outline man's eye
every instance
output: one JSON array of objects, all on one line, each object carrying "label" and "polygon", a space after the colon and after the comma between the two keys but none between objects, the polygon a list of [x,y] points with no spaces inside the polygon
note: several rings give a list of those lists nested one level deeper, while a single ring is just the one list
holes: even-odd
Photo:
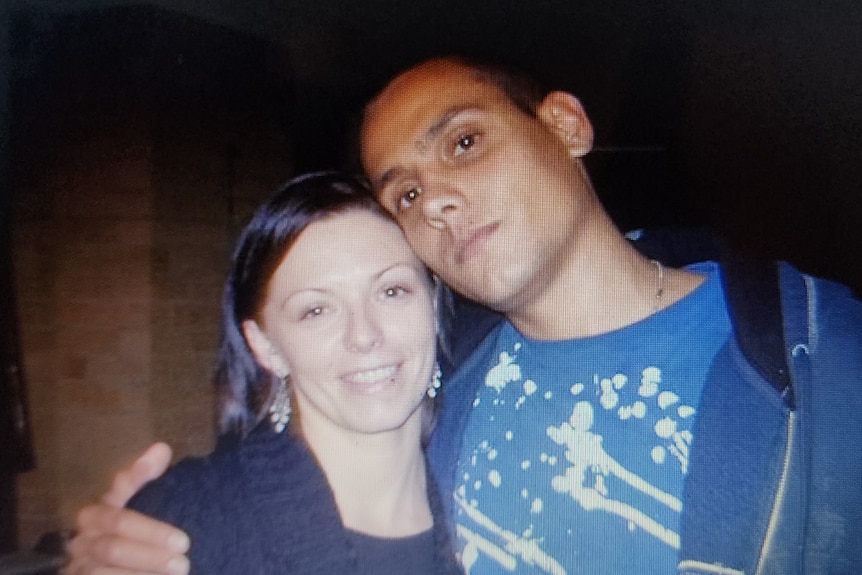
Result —
[{"label": "man's eye", "polygon": [[468,134],[458,137],[455,146],[455,155],[458,155],[468,150],[473,147],[476,142],[477,136],[476,134]]},{"label": "man's eye", "polygon": [[398,207],[399,211],[411,207],[421,193],[421,189],[417,187],[411,189],[407,191],[401,195]]}]

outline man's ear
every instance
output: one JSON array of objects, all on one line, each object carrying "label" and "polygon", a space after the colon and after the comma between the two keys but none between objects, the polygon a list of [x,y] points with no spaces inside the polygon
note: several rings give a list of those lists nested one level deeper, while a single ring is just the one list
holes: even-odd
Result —
[{"label": "man's ear", "polygon": [[289,373],[289,368],[284,360],[272,344],[267,336],[260,328],[256,321],[248,319],[243,321],[241,326],[244,337],[250,348],[257,362],[266,369],[279,377],[286,377]]},{"label": "man's ear", "polygon": [[569,93],[558,91],[551,91],[537,108],[537,118],[562,141],[572,157],[583,157],[592,149],[593,141],[593,128],[580,101]]}]

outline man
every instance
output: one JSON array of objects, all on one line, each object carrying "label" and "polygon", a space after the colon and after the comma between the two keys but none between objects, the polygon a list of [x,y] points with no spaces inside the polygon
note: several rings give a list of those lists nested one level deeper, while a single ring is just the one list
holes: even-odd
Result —
[{"label": "man", "polygon": [[[393,213],[417,254],[452,288],[506,316],[445,385],[443,409],[427,453],[443,494],[451,494],[450,520],[464,566],[472,573],[749,573],[847,573],[862,561],[854,536],[862,525],[862,427],[858,410],[862,402],[862,307],[842,289],[782,268],[782,298],[789,302],[798,282],[807,330],[784,318],[793,339],[787,357],[794,386],[776,388],[743,353],[718,266],[707,262],[676,271],[642,256],[618,232],[599,203],[581,160],[592,146],[592,128],[578,100],[563,92],[540,93],[517,77],[484,65],[451,58],[426,61],[395,78],[366,107],[361,136],[362,163],[382,204]],[[162,573],[168,559],[184,565],[159,542],[170,536],[184,546],[181,534],[103,505],[82,511],[71,567],[87,573],[89,559]],[[119,504],[165,464],[144,457],[125,488],[115,488],[110,495]]]}]

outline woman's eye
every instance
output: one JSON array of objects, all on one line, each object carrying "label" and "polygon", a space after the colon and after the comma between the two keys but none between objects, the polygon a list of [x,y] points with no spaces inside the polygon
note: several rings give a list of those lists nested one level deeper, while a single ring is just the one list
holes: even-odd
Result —
[{"label": "woman's eye", "polygon": [[408,293],[406,289],[400,286],[392,286],[394,287],[389,287],[384,290],[384,295],[388,298],[392,298],[397,297],[406,293]]},{"label": "woman's eye", "polygon": [[308,309],[302,316],[302,319],[309,319],[320,316],[324,313],[324,307],[319,306]]}]

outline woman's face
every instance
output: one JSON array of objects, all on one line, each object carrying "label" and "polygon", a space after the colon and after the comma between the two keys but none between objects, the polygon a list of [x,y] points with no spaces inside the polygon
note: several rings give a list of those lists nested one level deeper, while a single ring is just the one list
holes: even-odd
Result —
[{"label": "woman's face", "polygon": [[258,323],[246,321],[242,328],[259,361],[276,374],[288,372],[304,434],[316,429],[335,427],[353,432],[376,433],[401,429],[407,421],[421,422],[421,402],[432,374],[435,358],[436,322],[433,285],[420,261],[413,253],[396,224],[380,216],[365,211],[347,211],[311,224],[302,232],[273,275]]}]

